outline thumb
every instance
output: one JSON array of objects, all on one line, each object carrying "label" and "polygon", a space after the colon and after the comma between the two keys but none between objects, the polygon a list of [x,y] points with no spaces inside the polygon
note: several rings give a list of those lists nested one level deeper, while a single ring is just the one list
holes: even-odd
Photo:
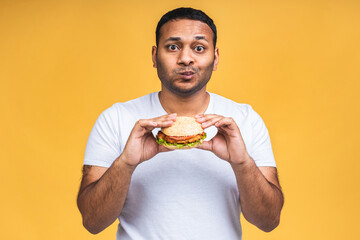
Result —
[{"label": "thumb", "polygon": [[173,151],[175,150],[167,148],[164,146],[160,145],[158,146],[159,152],[164,152]]},{"label": "thumb", "polygon": [[203,141],[201,145],[196,148],[201,149],[211,151],[212,149],[212,140],[208,141]]}]

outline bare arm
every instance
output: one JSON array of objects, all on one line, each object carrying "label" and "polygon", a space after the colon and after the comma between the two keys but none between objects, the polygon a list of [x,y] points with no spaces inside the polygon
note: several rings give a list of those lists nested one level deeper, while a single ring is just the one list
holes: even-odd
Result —
[{"label": "bare arm", "polygon": [[127,165],[118,157],[109,169],[95,166],[89,166],[85,165],[83,171],[83,177],[80,188],[77,201],[78,206],[83,218],[83,225],[88,231],[94,234],[99,233],[114,222],[120,214],[124,204],[129,186],[132,173],[136,167]]},{"label": "bare arm", "polygon": [[239,129],[235,122],[232,118],[227,118],[217,115],[199,115],[196,120],[202,124],[203,128],[214,126],[218,128],[218,134],[211,140],[202,144],[199,148],[211,151],[220,158],[229,162],[233,169],[237,182],[240,198],[240,205],[245,218],[250,222],[262,230],[268,232],[272,230],[278,226],[280,219],[280,215],[284,200],[280,185],[278,181],[276,168],[270,167],[257,167],[252,159],[247,152],[246,148]]},{"label": "bare arm", "polygon": [[240,198],[240,203],[243,214],[246,220],[253,224],[265,232],[269,232],[276,228],[280,221],[280,215],[284,200],[282,192],[276,176],[276,168],[272,167],[257,167],[252,159],[248,162],[237,165],[231,164],[236,177]]},{"label": "bare arm", "polygon": [[160,152],[169,150],[157,144],[151,132],[156,127],[168,127],[175,121],[176,115],[165,115],[160,117],[152,119],[140,120],[136,123],[130,135],[123,152],[113,163],[110,168],[106,168],[94,166],[84,166],[83,176],[77,200],[78,207],[82,215],[84,227],[90,232],[94,234],[99,233],[113,223],[120,214],[123,208],[129,187],[132,174],[138,164],[151,158]]}]

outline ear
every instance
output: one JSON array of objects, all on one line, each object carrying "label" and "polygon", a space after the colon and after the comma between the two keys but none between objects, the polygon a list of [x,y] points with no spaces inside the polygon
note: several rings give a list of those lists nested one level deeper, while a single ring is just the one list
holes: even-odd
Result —
[{"label": "ear", "polygon": [[152,48],[152,55],[153,67],[156,68],[157,68],[156,56],[157,54],[157,48],[158,47],[154,46]]},{"label": "ear", "polygon": [[217,66],[219,62],[219,50],[216,46],[214,56],[214,62],[213,71],[216,71],[217,70]]}]

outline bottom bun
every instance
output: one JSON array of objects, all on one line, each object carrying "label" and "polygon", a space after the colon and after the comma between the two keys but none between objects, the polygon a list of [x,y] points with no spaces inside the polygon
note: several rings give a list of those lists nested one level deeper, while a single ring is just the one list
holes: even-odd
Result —
[{"label": "bottom bun", "polygon": [[184,146],[180,148],[174,145],[169,145],[159,144],[169,149],[176,150],[184,150],[198,147],[199,146],[202,144],[202,141],[201,141],[196,144],[192,146]]}]

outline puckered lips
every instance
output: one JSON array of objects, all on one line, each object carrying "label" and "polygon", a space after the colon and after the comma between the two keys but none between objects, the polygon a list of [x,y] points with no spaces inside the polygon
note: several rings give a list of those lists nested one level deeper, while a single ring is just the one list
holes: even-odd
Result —
[{"label": "puckered lips", "polygon": [[194,71],[182,71],[178,73],[181,77],[182,78],[188,80],[192,79],[194,77],[195,73]]},{"label": "puckered lips", "polygon": [[157,137],[160,139],[162,139],[169,143],[174,143],[183,144],[192,143],[197,141],[201,139],[205,136],[205,132],[200,133],[200,134],[188,136],[168,136],[162,132],[160,131],[159,130]]}]

